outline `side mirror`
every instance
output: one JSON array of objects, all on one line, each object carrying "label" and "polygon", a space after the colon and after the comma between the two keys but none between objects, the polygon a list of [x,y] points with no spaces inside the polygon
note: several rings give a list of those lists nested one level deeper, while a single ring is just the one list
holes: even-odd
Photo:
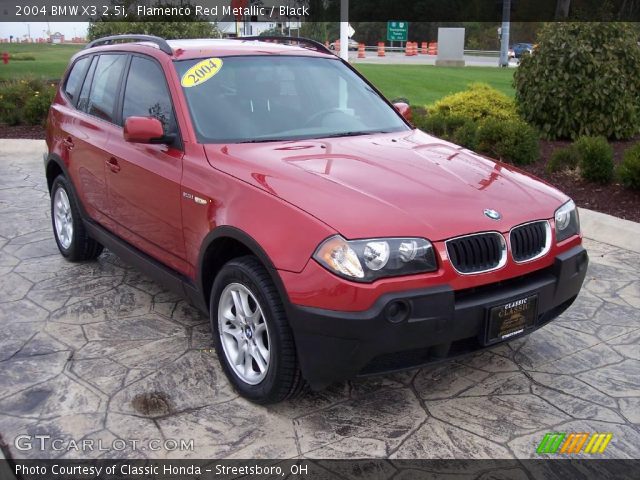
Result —
[{"label": "side mirror", "polygon": [[131,116],[126,119],[123,133],[125,141],[135,143],[143,143],[147,144],[152,143],[163,143],[166,139],[162,124],[158,119],[151,117],[143,117]]},{"label": "side mirror", "polygon": [[396,102],[398,103],[393,103],[393,105],[396,109],[407,121],[411,122],[412,120],[412,112],[411,108],[408,103],[400,102]]}]

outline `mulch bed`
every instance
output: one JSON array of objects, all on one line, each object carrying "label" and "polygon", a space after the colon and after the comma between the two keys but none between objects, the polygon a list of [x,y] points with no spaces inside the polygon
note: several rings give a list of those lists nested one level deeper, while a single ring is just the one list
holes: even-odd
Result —
[{"label": "mulch bed", "polygon": [[[628,189],[617,183],[606,185],[600,185],[588,182],[579,177],[575,172],[561,172],[549,174],[545,169],[546,163],[555,149],[568,145],[568,142],[560,141],[543,141],[541,143],[541,159],[536,163],[523,167],[523,169],[555,186],[572,198],[578,206],[605,213],[621,218],[633,221],[640,222],[640,192]],[[38,126],[10,126],[0,125],[0,138],[29,139],[44,139],[44,130]],[[615,163],[619,163],[625,150],[640,140],[640,136],[631,141],[612,142]]]},{"label": "mulch bed", "polygon": [[[572,198],[578,206],[608,214],[631,221],[640,222],[640,192],[628,189],[616,182],[606,185],[601,185],[585,181],[575,172],[566,172],[546,173],[545,166],[552,153],[555,149],[569,145],[567,141],[549,141],[541,140],[541,159],[533,164],[522,168],[528,172],[544,180],[562,191]],[[614,163],[621,163],[624,152],[635,143],[640,142],[640,136],[630,141],[611,142],[614,152]]]},{"label": "mulch bed", "polygon": [[14,126],[0,125],[0,139],[43,139],[45,138],[43,126],[27,126],[26,125]]}]

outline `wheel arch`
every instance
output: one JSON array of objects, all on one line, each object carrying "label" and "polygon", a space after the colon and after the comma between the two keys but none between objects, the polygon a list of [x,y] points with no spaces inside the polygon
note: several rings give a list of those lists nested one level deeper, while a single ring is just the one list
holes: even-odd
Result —
[{"label": "wheel arch", "polygon": [[64,175],[70,182],[70,179],[66,167],[64,163],[60,157],[54,154],[49,154],[46,159],[45,169],[47,184],[49,192],[51,193],[52,184],[56,177],[61,174]]},{"label": "wheel arch", "polygon": [[82,219],[89,219],[81,198],[78,194],[72,178],[65,163],[61,157],[54,153],[51,153],[46,156],[45,165],[45,171],[48,189],[50,195],[53,184],[53,182],[58,175],[62,174],[67,179],[72,195],[75,197]]},{"label": "wheel arch", "polygon": [[204,304],[209,310],[209,298],[215,277],[225,263],[235,258],[246,255],[253,255],[263,264],[276,287],[287,312],[289,311],[289,299],[279,274],[272,261],[257,241],[247,233],[235,227],[223,225],[215,228],[203,240],[198,259],[197,286],[203,298]]}]

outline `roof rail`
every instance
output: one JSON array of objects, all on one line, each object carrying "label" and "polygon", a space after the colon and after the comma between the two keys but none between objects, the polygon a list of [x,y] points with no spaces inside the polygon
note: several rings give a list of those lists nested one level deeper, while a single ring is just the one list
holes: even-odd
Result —
[{"label": "roof rail", "polygon": [[127,40],[149,42],[156,44],[160,50],[169,55],[173,55],[173,51],[172,49],[165,39],[156,36],[137,34],[124,34],[120,35],[116,35],[99,38],[88,43],[84,48],[90,48],[101,45],[108,45],[120,41]]},{"label": "roof rail", "polygon": [[321,43],[317,41],[303,37],[277,36],[247,36],[243,37],[231,37],[236,40],[248,40],[252,41],[256,40],[261,41],[276,42],[274,43],[286,41],[298,43],[302,46],[310,47],[319,52],[334,55],[334,53]]}]

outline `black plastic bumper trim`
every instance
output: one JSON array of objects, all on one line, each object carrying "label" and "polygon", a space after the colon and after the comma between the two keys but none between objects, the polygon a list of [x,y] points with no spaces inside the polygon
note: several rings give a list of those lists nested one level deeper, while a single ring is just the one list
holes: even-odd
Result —
[{"label": "black plastic bumper trim", "polygon": [[[379,373],[413,367],[486,348],[484,344],[485,319],[488,308],[534,294],[538,294],[538,318],[534,327],[522,334],[528,334],[552,320],[569,307],[579,293],[587,271],[588,255],[584,247],[578,246],[557,256],[552,266],[521,277],[472,289],[456,291],[446,286],[382,295],[370,309],[362,312],[343,312],[293,305],[288,305],[290,323],[294,333],[303,375],[312,387],[318,389],[337,381],[345,380],[361,374]],[[408,319],[402,322],[394,323],[385,318],[385,307],[393,301],[407,302],[410,307]],[[400,358],[408,352],[423,352],[415,358],[422,361],[408,361],[405,365],[388,363],[388,368],[378,359],[386,357]]]}]

